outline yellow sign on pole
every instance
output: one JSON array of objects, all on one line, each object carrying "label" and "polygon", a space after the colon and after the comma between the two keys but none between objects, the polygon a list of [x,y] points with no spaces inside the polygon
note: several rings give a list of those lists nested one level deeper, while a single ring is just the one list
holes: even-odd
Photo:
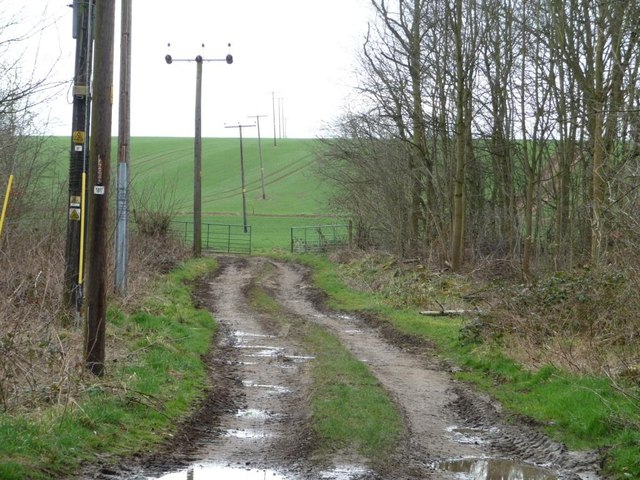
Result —
[{"label": "yellow sign on pole", "polygon": [[83,131],[74,131],[72,136],[74,144],[84,144],[85,140],[85,132]]}]

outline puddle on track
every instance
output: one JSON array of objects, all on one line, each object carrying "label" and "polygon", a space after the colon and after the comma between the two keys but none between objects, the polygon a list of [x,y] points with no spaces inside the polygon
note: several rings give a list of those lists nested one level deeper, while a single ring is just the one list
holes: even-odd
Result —
[{"label": "puddle on track", "polygon": [[235,416],[240,418],[255,419],[265,420],[272,417],[279,416],[279,414],[268,412],[264,410],[254,409],[241,409],[236,412]]},{"label": "puddle on track", "polygon": [[284,349],[280,347],[260,345],[244,345],[242,344],[235,347],[241,350],[254,351],[256,353],[247,354],[243,354],[243,356],[266,357],[275,357],[282,354]]},{"label": "puddle on track", "polygon": [[293,480],[293,477],[284,476],[273,470],[252,469],[252,468],[217,465],[198,465],[187,469],[160,477],[158,480],[209,480],[213,478],[218,478],[226,480]]},{"label": "puddle on track", "polygon": [[314,356],[302,355],[285,355],[284,358],[295,361],[303,361],[312,360],[316,358]]},{"label": "puddle on track", "polygon": [[246,354],[242,355],[243,357],[256,358],[275,358],[279,356],[280,351],[267,350],[263,350],[252,354]]},{"label": "puddle on track", "polygon": [[321,472],[319,478],[323,480],[349,480],[355,477],[354,475],[360,476],[369,472],[370,471],[363,467],[353,466],[338,466],[331,470],[327,471]]},{"label": "puddle on track", "polygon": [[439,462],[436,466],[439,470],[455,473],[455,478],[462,480],[558,480],[557,476],[546,469],[509,460],[484,458],[484,459],[471,458]]},{"label": "puddle on track", "polygon": [[244,439],[258,439],[269,438],[273,436],[271,433],[264,431],[259,431],[251,429],[242,430],[236,429],[227,429],[224,433],[224,437],[232,437]]},{"label": "puddle on track", "polygon": [[243,380],[242,383],[244,387],[253,388],[261,388],[273,391],[274,393],[281,394],[289,393],[292,391],[287,387],[278,385],[260,384],[252,380]]},{"label": "puddle on track", "polygon": [[233,332],[233,336],[239,338],[247,337],[252,338],[275,338],[275,336],[274,335],[270,335],[254,333],[246,332],[238,330],[237,330]]}]

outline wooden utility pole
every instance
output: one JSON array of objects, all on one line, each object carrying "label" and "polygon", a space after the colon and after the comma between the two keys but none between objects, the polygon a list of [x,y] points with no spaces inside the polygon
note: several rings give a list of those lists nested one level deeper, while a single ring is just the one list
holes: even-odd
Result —
[{"label": "wooden utility pole", "polygon": [[265,200],[266,196],[265,189],[264,174],[263,155],[261,143],[260,118],[266,117],[266,115],[254,115],[249,118],[255,118],[256,122],[258,137],[259,160],[260,162],[261,187],[262,191],[262,199]]},{"label": "wooden utility pole", "polygon": [[[233,64],[233,58],[231,54],[227,54],[224,59],[205,59],[200,55],[196,56],[195,61],[197,65],[196,88],[195,125],[194,150],[194,212],[193,253],[195,257],[201,256],[201,219],[202,215],[201,198],[201,179],[202,163],[201,159],[202,145],[201,139],[202,97],[202,66],[203,62],[213,62],[224,61],[228,64]],[[174,59],[171,55],[167,54],[165,58],[166,63],[170,65],[175,61],[183,62],[184,61],[189,62],[194,60],[188,59]]]},{"label": "wooden utility pole", "polygon": [[118,146],[117,192],[116,209],[116,234],[115,249],[116,253],[115,266],[115,291],[122,296],[126,295],[127,287],[128,245],[128,216],[129,182],[130,134],[130,96],[131,74],[131,37],[132,15],[132,0],[122,0],[121,25],[120,76],[119,123]]},{"label": "wooden utility pole", "polygon": [[276,119],[275,98],[275,92],[271,92],[272,94],[272,106],[273,126],[273,142],[275,148],[277,145],[277,138]]},{"label": "wooden utility pole", "polygon": [[284,112],[283,114],[284,109],[283,104],[284,98],[280,97],[278,99],[278,128],[279,138],[282,139],[283,137],[283,120]]},{"label": "wooden utility pole", "polygon": [[63,297],[64,304],[78,310],[82,302],[82,265],[83,221],[86,217],[86,207],[82,202],[88,152],[88,136],[90,105],[90,91],[89,86],[92,68],[93,17],[95,0],[86,1],[74,0],[73,5],[74,13],[73,36],[76,40],[75,66],[73,92],[72,129],[69,171],[69,195],[67,232],[65,250],[65,267]]},{"label": "wooden utility pole", "polygon": [[256,125],[243,125],[239,124],[236,126],[227,126],[226,128],[239,128],[240,150],[240,155],[241,177],[242,196],[243,216],[243,221],[244,233],[248,232],[247,210],[246,205],[246,187],[244,167],[243,146],[243,141],[242,128],[253,127]]},{"label": "wooden utility pole", "polygon": [[194,195],[193,199],[194,221],[193,244],[193,256],[198,258],[201,254],[201,226],[202,216],[201,193],[202,163],[202,148],[201,131],[202,109],[201,100],[202,102],[202,56],[198,55],[196,59],[197,68],[196,83],[195,127],[194,150]]},{"label": "wooden utility pole", "polygon": [[86,366],[93,374],[100,376],[104,374],[106,320],[107,274],[108,201],[111,153],[111,132],[115,7],[115,0],[101,0],[96,6],[95,53],[95,66],[93,84],[92,126],[91,133],[90,164],[90,192],[88,246],[88,273],[87,277],[85,350]]}]

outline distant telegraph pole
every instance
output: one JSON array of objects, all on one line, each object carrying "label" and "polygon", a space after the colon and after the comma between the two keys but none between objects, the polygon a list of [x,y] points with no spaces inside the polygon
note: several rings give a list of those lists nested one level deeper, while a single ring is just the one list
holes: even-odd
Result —
[{"label": "distant telegraph pole", "polygon": [[201,55],[197,55],[194,59],[174,59],[171,55],[167,54],[165,60],[167,64],[172,64],[174,61],[187,62],[195,61],[197,65],[196,87],[195,126],[194,151],[194,212],[193,253],[195,257],[201,256],[201,221],[202,217],[201,210],[201,169],[201,113],[202,109],[201,105],[202,87],[202,66],[203,62],[209,62],[226,61],[227,64],[233,64],[233,58],[231,54],[227,54],[224,59],[205,59]]},{"label": "distant telegraph pole", "polygon": [[117,222],[115,248],[116,252],[115,291],[121,295],[125,295],[127,288],[128,242],[128,215],[129,183],[130,133],[130,96],[131,74],[131,38],[132,16],[132,0],[122,0],[121,10],[120,87],[119,112],[118,157],[117,184],[116,216]]},{"label": "distant telegraph pole", "polygon": [[72,131],[70,154],[68,219],[65,252],[65,270],[63,295],[65,304],[70,307],[75,307],[79,311],[82,300],[82,275],[84,228],[84,221],[86,217],[85,192],[86,170],[88,155],[89,138],[88,133],[90,119],[90,83],[92,68],[93,19],[95,4],[95,0],[86,1],[74,0],[72,5],[73,9],[73,36],[76,40],[76,50],[73,92]]},{"label": "distant telegraph pole", "polygon": [[244,234],[248,232],[247,210],[246,205],[246,188],[244,167],[243,148],[243,141],[242,128],[254,127],[256,125],[243,125],[239,124],[236,126],[226,126],[225,128],[239,128],[240,150],[241,179],[242,195],[243,217]]},{"label": "distant telegraph pole", "polygon": [[93,86],[93,98],[92,115],[95,120],[91,128],[90,171],[90,186],[91,198],[89,212],[87,296],[85,350],[86,366],[94,374],[100,376],[104,374],[107,294],[107,269],[108,207],[108,199],[111,153],[112,92],[115,11],[115,0],[102,0],[96,4],[95,67]]},{"label": "distant telegraph pole", "polygon": [[272,107],[273,127],[273,139],[274,147],[277,146],[277,140],[276,119],[275,98],[275,92],[271,92],[272,94]]},{"label": "distant telegraph pole", "polygon": [[258,137],[258,147],[259,151],[260,171],[261,179],[262,197],[264,201],[266,198],[264,176],[263,155],[261,143],[260,118],[265,117],[268,115],[254,115],[249,118],[255,118],[256,122]]},{"label": "distant telegraph pole", "polygon": [[278,101],[278,128],[279,138],[282,139],[283,137],[283,130],[282,132],[283,124],[282,120],[283,116],[283,98],[279,96]]}]

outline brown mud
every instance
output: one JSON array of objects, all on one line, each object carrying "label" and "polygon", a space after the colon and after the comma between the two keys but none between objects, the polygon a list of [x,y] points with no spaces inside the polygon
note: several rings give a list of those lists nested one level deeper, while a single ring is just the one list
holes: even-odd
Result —
[{"label": "brown mud", "polygon": [[[323,295],[309,284],[307,269],[301,266],[259,258],[219,257],[220,268],[213,277],[201,280],[196,293],[196,301],[213,313],[220,328],[207,360],[211,380],[206,397],[196,411],[158,451],[129,460],[117,467],[92,467],[80,478],[129,479],[258,478],[360,480],[387,479],[454,479],[487,480],[509,478],[524,480],[599,480],[598,457],[594,453],[572,452],[547,437],[534,425],[524,420],[517,424],[503,415],[499,404],[451,378],[451,366],[437,358],[430,343],[400,335],[383,321],[370,316],[356,317],[325,309]],[[366,364],[393,400],[405,422],[405,435],[396,452],[384,461],[368,461],[351,452],[341,452],[328,460],[314,456],[314,438],[308,424],[309,368],[313,359],[284,324],[266,313],[252,310],[245,294],[252,281],[267,290],[292,317],[320,325],[333,333],[354,356]]]}]

